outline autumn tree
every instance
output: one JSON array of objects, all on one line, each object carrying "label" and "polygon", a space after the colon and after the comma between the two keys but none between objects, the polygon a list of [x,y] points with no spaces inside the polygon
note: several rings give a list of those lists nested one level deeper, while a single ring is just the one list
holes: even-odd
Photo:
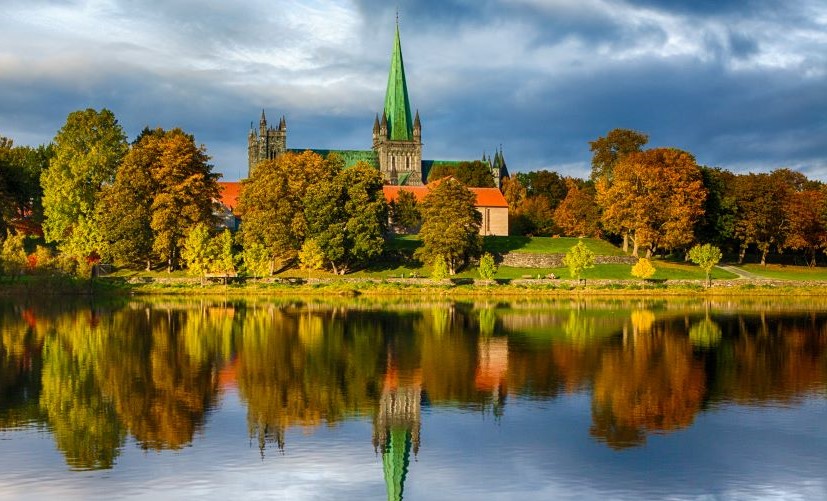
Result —
[{"label": "autumn tree", "polygon": [[167,264],[167,270],[171,271],[177,267],[186,236],[190,229],[201,223],[212,226],[215,222],[214,209],[214,201],[220,197],[217,181],[219,174],[213,173],[204,146],[196,146],[194,137],[176,128],[163,134],[160,159],[153,165],[152,178],[157,187],[152,201],[150,226],[153,232],[153,251]]},{"label": "autumn tree", "polygon": [[518,209],[518,208],[527,197],[527,191],[517,175],[513,177],[508,177],[503,179],[501,188],[504,197],[509,207],[509,211],[512,212]]},{"label": "autumn tree", "polygon": [[72,112],[54,139],[54,156],[42,176],[44,217],[43,231],[47,242],[56,242],[63,252],[78,259],[84,258],[98,250],[100,237],[95,220],[95,210],[100,200],[102,187],[114,181],[117,168],[127,150],[126,137],[112,112],[104,108],[99,112],[93,109]]},{"label": "autumn tree", "polygon": [[574,180],[568,179],[568,191],[566,197],[555,210],[553,216],[556,226],[560,228],[565,235],[578,236],[599,237],[601,233],[600,222],[600,210],[595,199],[597,194],[592,186],[586,186],[581,189]]},{"label": "autumn tree", "polygon": [[325,158],[309,150],[302,153],[287,152],[272,160],[263,161],[256,165],[248,179],[244,181],[239,200],[239,211],[242,215],[241,233],[244,249],[260,244],[267,252],[271,273],[277,262],[289,262],[295,258],[307,234],[307,224],[304,213],[304,200],[310,187],[317,183],[331,181],[342,168],[342,163],[335,158]]},{"label": "autumn tree", "polygon": [[455,274],[457,270],[467,263],[470,257],[478,255],[481,249],[482,240],[479,234],[482,217],[475,207],[476,196],[458,181],[450,179],[446,179],[431,190],[419,206],[423,217],[423,224],[419,234],[423,244],[417,251],[416,255],[427,262],[434,262],[438,255],[445,259],[450,274]]},{"label": "autumn tree", "polygon": [[795,250],[802,250],[806,253],[808,265],[812,267],[816,265],[816,254],[819,249],[827,249],[827,199],[824,189],[810,189],[802,191],[790,193],[784,201],[783,210],[785,224],[784,239],[783,247]]},{"label": "autumn tree", "polygon": [[649,279],[655,274],[656,270],[649,259],[645,258],[640,258],[636,264],[632,266],[631,272],[632,276],[645,280]]},{"label": "autumn tree", "polygon": [[96,217],[102,236],[102,253],[104,258],[112,261],[119,266],[135,266],[142,265],[147,270],[152,269],[154,232],[151,226],[152,204],[158,188],[151,173],[161,161],[164,132],[157,129],[155,133],[145,132],[124,157],[113,184],[104,188]]},{"label": "autumn tree", "polygon": [[761,256],[761,264],[765,266],[767,256],[772,247],[781,247],[785,241],[784,204],[792,188],[788,183],[786,172],[775,174],[764,173],[740,175],[736,177],[734,185],[737,210],[734,227],[734,235],[740,244],[739,263],[743,262],[746,252],[750,245],[755,245]]},{"label": "autumn tree", "polygon": [[542,196],[533,196],[525,199],[511,216],[511,220],[514,224],[514,228],[513,233],[522,235],[547,236],[554,234],[557,230],[554,219],[554,210],[546,197]]},{"label": "autumn tree", "polygon": [[408,233],[415,232],[422,223],[422,220],[414,194],[410,191],[400,190],[396,198],[389,205],[389,210],[391,222],[397,232]]},{"label": "autumn tree", "polygon": [[590,150],[593,154],[592,161],[591,179],[596,182],[602,179],[604,183],[612,184],[614,166],[625,156],[631,153],[642,151],[642,147],[648,143],[648,135],[629,129],[616,128],[608,132],[606,136],[589,142]]},{"label": "autumn tree", "polygon": [[631,235],[634,246],[633,255],[637,256],[641,246],[647,249],[647,257],[656,249],[676,249],[690,244],[694,238],[693,229],[703,210],[703,205],[706,195],[699,169],[692,154],[673,148],[658,148],[640,152],[627,154],[618,161],[613,170],[613,180],[610,185],[602,177],[597,183],[597,200],[603,211],[602,221],[607,229],[615,233]]},{"label": "autumn tree", "polygon": [[483,161],[478,160],[476,161],[465,161],[447,164],[438,164],[434,166],[428,174],[428,182],[432,182],[449,176],[454,178],[469,187],[495,187],[494,179],[490,167]]},{"label": "autumn tree", "polygon": [[330,181],[317,183],[309,188],[303,201],[305,218],[307,223],[307,235],[315,240],[322,250],[335,273],[345,273],[355,266],[364,265],[383,251],[387,229],[388,210],[382,189],[383,177],[376,169],[362,162],[340,172]]},{"label": "autumn tree", "polygon": [[211,236],[209,227],[205,224],[201,223],[196,225],[188,232],[181,255],[185,265],[191,274],[201,277],[203,279],[204,275],[209,271],[211,258]]}]

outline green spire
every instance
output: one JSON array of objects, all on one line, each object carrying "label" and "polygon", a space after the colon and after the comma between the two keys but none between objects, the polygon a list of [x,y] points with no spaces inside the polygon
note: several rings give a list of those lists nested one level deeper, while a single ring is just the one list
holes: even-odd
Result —
[{"label": "green spire", "polygon": [[404,69],[398,23],[397,25],[385,100],[384,109],[388,123],[388,137],[392,140],[412,140],[412,120]]},{"label": "green spire", "polygon": [[403,497],[404,483],[407,475],[409,463],[411,444],[411,434],[409,429],[395,426],[390,429],[390,438],[382,455],[388,501],[400,501]]}]

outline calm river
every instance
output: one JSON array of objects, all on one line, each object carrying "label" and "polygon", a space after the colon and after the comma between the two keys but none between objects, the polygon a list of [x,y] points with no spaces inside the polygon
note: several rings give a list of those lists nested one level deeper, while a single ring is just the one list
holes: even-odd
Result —
[{"label": "calm river", "polygon": [[411,500],[724,498],[827,499],[827,301],[754,300],[562,300],[542,302],[461,302],[418,298],[378,303],[365,300],[197,300],[156,298],[112,304],[51,302],[0,302],[0,497],[6,499],[401,499]]}]

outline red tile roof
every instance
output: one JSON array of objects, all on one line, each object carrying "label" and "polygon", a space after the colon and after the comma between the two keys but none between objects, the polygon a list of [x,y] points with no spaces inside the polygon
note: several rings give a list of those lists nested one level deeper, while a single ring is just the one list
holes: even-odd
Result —
[{"label": "red tile roof", "polygon": [[[508,207],[508,204],[499,189],[495,188],[469,188],[477,197],[476,207]],[[435,184],[430,182],[427,186],[395,186],[387,185],[383,187],[385,198],[388,203],[396,200],[400,191],[407,191],[413,193],[417,202],[421,202]]]},{"label": "red tile roof", "polygon": [[220,202],[229,208],[233,211],[238,207],[238,199],[241,188],[241,182],[218,182],[220,193]]}]

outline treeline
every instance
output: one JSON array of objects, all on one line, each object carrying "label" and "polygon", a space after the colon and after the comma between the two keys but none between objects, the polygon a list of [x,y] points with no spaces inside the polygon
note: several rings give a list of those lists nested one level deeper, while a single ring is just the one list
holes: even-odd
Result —
[{"label": "treeline", "polygon": [[590,143],[592,154],[592,170],[589,180],[565,177],[550,171],[519,173],[504,183],[503,191],[510,208],[511,227],[513,234],[587,236],[615,239],[636,256],[643,250],[649,256],[654,253],[685,253],[696,243],[713,244],[742,263],[748,253],[754,253],[764,265],[770,252],[792,254],[813,267],[820,251],[827,252],[827,185],[790,169],[778,169],[768,173],[735,174],[722,168],[699,166],[692,154],[675,148],[644,149],[649,136],[632,130],[616,129]]},{"label": "treeline", "polygon": [[328,269],[339,275],[366,266],[387,251],[389,224],[417,226],[424,243],[417,257],[427,263],[441,262],[452,274],[480,252],[480,216],[474,208],[475,197],[459,180],[447,180],[420,203],[407,196],[390,206],[384,199],[382,174],[364,162],[346,169],[341,158],[334,154],[324,157],[312,152],[288,153],[258,164],[242,185],[237,212],[243,216],[240,231],[233,235],[220,222],[227,209],[220,204],[219,174],[213,172],[205,147],[181,129],[146,129],[130,144],[112,111],[88,109],[71,113],[51,144],[37,148],[15,147],[10,139],[0,139],[0,238],[4,238],[0,260],[5,275],[15,277],[25,273],[63,273],[89,277],[96,263],[112,263],[120,267],[149,270],[162,267],[169,271],[186,268],[198,276],[209,273],[265,276],[296,263],[306,269]]}]

